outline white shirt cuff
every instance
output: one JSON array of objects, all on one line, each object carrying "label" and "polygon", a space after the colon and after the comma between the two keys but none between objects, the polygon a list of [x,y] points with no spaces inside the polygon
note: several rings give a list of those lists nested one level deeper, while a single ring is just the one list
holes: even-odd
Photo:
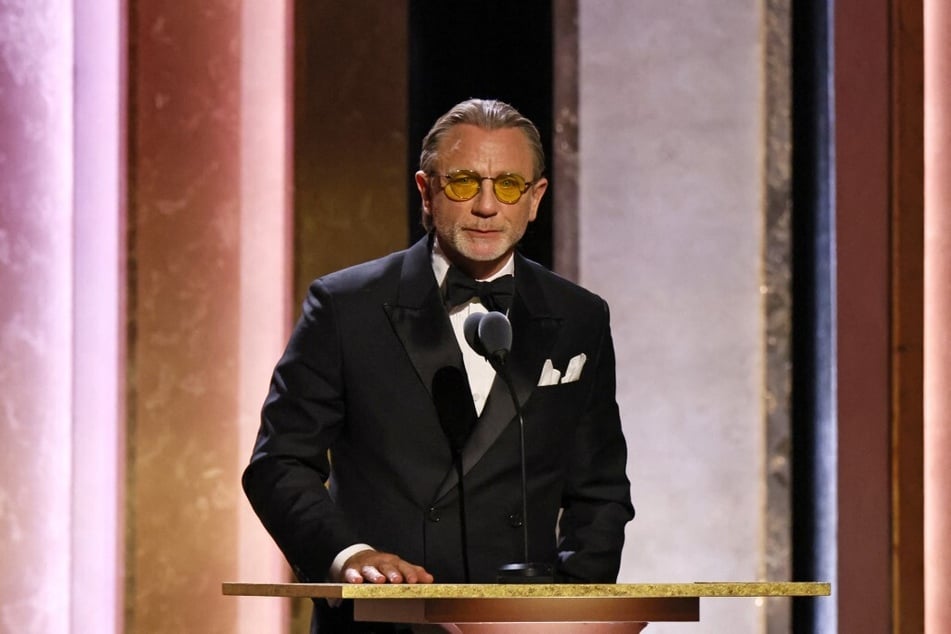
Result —
[{"label": "white shirt cuff", "polygon": [[372,546],[365,544],[359,543],[348,547],[343,550],[336,556],[331,565],[328,579],[333,583],[337,583],[345,581],[342,577],[342,573],[343,567],[347,560],[354,554],[363,550],[373,550]]}]

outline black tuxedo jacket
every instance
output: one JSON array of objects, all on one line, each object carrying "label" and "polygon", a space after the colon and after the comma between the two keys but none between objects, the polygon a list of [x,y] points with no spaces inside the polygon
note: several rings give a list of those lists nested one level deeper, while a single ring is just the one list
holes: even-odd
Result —
[{"label": "black tuxedo jacket", "polygon": [[[431,267],[430,243],[424,239],[410,249],[323,277],[312,284],[299,321],[273,376],[254,453],[242,481],[253,507],[302,581],[324,582],[333,558],[346,547],[361,542],[424,566],[440,583],[463,582],[457,478],[430,392],[434,373],[444,365],[465,366]],[[634,516],[625,472],[626,450],[615,399],[615,363],[606,302],[517,254],[515,262],[516,297],[509,313],[514,340],[508,363],[524,414],[529,496],[530,561],[551,562],[560,581],[612,582],[616,579],[626,523]],[[498,377],[463,455],[470,563],[473,582],[494,582],[498,566],[523,560],[518,419],[505,383]],[[578,381],[538,388],[537,384],[546,358],[563,372],[570,358],[581,352],[588,356]]]}]

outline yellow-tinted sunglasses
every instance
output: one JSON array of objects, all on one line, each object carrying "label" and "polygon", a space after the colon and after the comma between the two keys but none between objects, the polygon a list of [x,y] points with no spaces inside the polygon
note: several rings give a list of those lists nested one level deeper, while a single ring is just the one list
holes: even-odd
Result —
[{"label": "yellow-tinted sunglasses", "polygon": [[436,175],[446,179],[446,184],[442,188],[447,197],[458,202],[466,201],[473,198],[480,192],[482,180],[490,180],[493,184],[493,192],[499,201],[506,204],[515,204],[531,186],[533,182],[526,182],[524,178],[518,174],[508,173],[493,177],[485,177],[471,170],[456,170],[448,174],[438,174]]}]

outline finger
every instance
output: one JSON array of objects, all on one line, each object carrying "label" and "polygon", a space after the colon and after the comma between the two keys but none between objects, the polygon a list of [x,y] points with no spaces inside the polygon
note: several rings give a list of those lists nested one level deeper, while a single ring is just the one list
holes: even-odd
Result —
[{"label": "finger", "polygon": [[416,570],[416,566],[402,562],[400,569],[402,576],[406,583],[411,584],[417,583],[419,579]]},{"label": "finger", "polygon": [[356,584],[363,583],[364,579],[363,575],[359,571],[354,568],[350,567],[351,568],[346,568],[343,572],[344,581],[348,583],[354,583]]},{"label": "finger", "polygon": [[389,582],[393,584],[398,584],[404,582],[404,577],[397,571],[393,571],[388,573],[387,573],[386,577]]},{"label": "finger", "polygon": [[434,576],[423,568],[419,566],[418,571],[418,583],[430,584],[434,582]]},{"label": "finger", "polygon": [[410,584],[423,583],[433,583],[433,576],[420,566],[409,564],[405,564],[403,567],[402,572],[406,582]]},{"label": "finger", "polygon": [[400,570],[392,566],[380,566],[379,569],[381,573],[385,575],[387,581],[394,584],[403,583],[404,577]]},{"label": "finger", "polygon": [[370,565],[366,565],[362,567],[361,572],[364,579],[373,583],[383,583],[386,581],[386,577],[374,566]]}]

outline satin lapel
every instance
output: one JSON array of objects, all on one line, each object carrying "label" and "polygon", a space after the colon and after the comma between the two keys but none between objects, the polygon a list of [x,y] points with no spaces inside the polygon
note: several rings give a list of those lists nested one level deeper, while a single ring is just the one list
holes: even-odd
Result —
[{"label": "satin lapel", "polygon": [[442,367],[451,365],[463,369],[462,357],[433,275],[427,242],[424,238],[410,249],[404,260],[397,300],[383,305],[394,329],[426,390],[431,393],[433,375]]},{"label": "satin lapel", "polygon": [[[516,295],[509,316],[513,332],[513,346],[508,359],[508,366],[519,402],[523,407],[537,385],[542,366],[558,337],[562,322],[561,318],[552,315],[539,285],[534,271],[520,257],[516,255]],[[511,421],[516,418],[516,410],[509,391],[501,377],[497,376],[494,381],[486,404],[473,433],[463,450],[463,470],[466,474],[481,459]],[[439,489],[435,499],[439,500],[455,487],[459,476],[451,469]]]}]

